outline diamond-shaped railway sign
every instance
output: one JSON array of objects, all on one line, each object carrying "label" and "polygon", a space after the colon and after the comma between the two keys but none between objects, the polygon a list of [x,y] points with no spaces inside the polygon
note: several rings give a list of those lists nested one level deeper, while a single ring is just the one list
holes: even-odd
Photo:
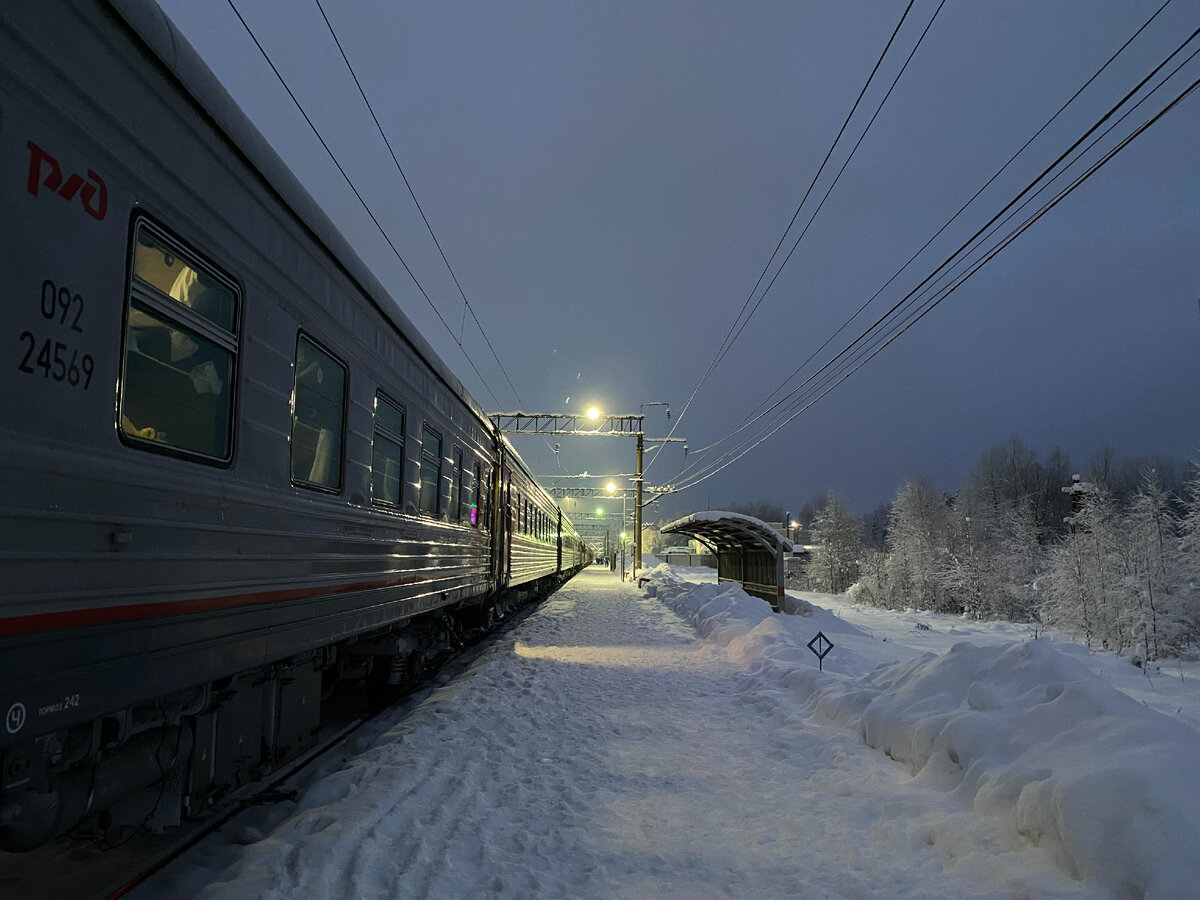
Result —
[{"label": "diamond-shaped railway sign", "polygon": [[834,646],[833,642],[828,639],[822,632],[819,632],[807,645],[810,650],[818,657],[819,663],[819,670],[823,671],[823,660]]}]

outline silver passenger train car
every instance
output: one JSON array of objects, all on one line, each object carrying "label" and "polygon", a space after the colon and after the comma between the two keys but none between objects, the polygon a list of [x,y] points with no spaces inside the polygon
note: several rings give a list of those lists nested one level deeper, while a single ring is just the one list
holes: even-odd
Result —
[{"label": "silver passenger train car", "polygon": [[577,533],[514,453],[161,12],[148,0],[8,0],[0,14],[0,263],[6,347],[0,389],[2,542],[0,551],[0,850],[34,847],[91,816],[153,799],[155,822],[176,820],[314,743],[322,700],[338,682],[362,680],[378,702],[412,679],[439,652],[490,627],[520,602],[551,589],[589,560]]}]

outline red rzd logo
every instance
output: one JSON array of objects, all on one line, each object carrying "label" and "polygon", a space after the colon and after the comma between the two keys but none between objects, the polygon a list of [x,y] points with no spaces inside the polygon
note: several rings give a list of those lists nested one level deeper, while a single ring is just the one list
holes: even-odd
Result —
[{"label": "red rzd logo", "polygon": [[65,180],[58,160],[30,140],[26,142],[30,152],[30,162],[27,186],[30,194],[37,196],[41,186],[55,192],[61,197],[69,201],[78,193],[85,211],[96,220],[101,220],[105,217],[107,208],[107,193],[104,181],[93,170],[87,170],[88,183],[80,175],[72,173]]}]

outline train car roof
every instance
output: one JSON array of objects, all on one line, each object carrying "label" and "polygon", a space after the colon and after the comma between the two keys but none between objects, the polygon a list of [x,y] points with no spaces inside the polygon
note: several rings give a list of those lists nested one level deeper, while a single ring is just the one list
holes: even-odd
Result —
[{"label": "train car roof", "polygon": [[182,87],[209,116],[249,164],[377,307],[397,328],[401,335],[444,383],[484,422],[489,422],[488,416],[427,342],[337,228],[220,83],[204,61],[154,0],[107,0],[112,7],[178,81]]}]

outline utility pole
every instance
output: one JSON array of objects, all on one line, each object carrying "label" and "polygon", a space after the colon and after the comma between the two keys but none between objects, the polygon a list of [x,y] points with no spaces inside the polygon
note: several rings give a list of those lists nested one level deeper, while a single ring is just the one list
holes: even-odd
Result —
[{"label": "utility pole", "polygon": [[635,545],[633,578],[636,582],[638,569],[642,567],[642,507],[643,473],[643,451],[644,447],[643,434],[639,431],[636,436],[637,440],[636,461],[636,492],[634,534]]}]

